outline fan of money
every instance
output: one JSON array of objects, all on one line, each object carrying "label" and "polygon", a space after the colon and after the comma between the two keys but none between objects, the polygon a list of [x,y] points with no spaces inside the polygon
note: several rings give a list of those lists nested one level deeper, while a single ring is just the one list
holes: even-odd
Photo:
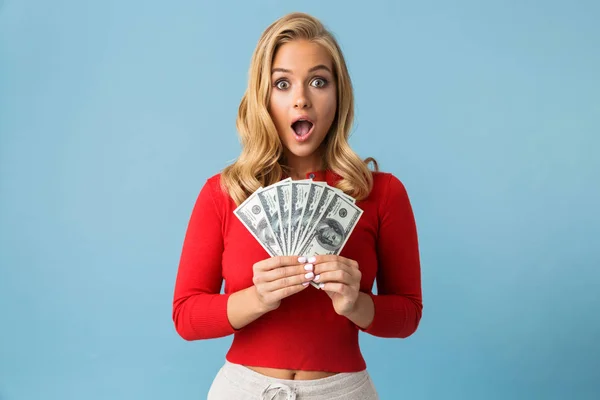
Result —
[{"label": "fan of money", "polygon": [[[236,216],[271,256],[296,255],[309,257],[314,255],[333,254],[338,255],[342,250],[363,212],[355,204],[355,200],[338,189],[330,186],[326,183],[309,180],[294,181],[289,178],[266,187],[258,189],[233,211]],[[312,286],[319,287],[315,283],[311,282]]]}]

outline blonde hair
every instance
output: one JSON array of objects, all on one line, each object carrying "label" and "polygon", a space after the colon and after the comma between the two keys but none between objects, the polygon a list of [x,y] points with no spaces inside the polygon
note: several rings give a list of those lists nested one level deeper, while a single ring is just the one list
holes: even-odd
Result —
[{"label": "blonde hair", "polygon": [[372,174],[368,167],[370,161],[378,171],[378,164],[373,158],[361,159],[349,146],[348,139],[354,116],[354,99],[351,81],[342,52],[336,40],[318,19],[304,13],[291,13],[277,20],[266,29],[259,40],[251,60],[248,85],[240,103],[236,124],[243,150],[237,160],[222,171],[221,178],[222,187],[238,205],[261,186],[265,187],[281,180],[284,173],[288,172],[287,166],[283,164],[283,146],[268,110],[268,106],[271,92],[271,68],[274,57],[278,49],[282,44],[301,39],[310,41],[321,45],[328,51],[332,58],[337,91],[337,111],[331,127],[322,144],[325,148],[324,155],[324,168],[331,170],[343,178],[335,185],[341,190],[359,200],[366,198],[372,189],[373,181]]}]

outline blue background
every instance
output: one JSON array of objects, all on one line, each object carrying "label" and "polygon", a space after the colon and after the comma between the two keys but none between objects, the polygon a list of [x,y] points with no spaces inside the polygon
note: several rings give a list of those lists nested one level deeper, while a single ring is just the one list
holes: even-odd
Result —
[{"label": "blue background", "polygon": [[[205,179],[233,160],[240,152],[234,124],[237,108],[245,87],[250,57],[261,32],[275,19],[295,9],[316,15],[336,34],[345,53],[356,89],[357,117],[351,143],[360,156],[376,156],[383,170],[395,173],[407,186],[417,220],[421,242],[424,312],[419,331],[405,341],[361,336],[364,353],[382,399],[586,399],[600,397],[600,122],[600,3],[596,1],[435,1],[303,2],[99,1],[0,1],[0,399],[202,399],[222,362],[231,338],[188,343],[178,337],[171,321],[172,292],[183,238],[193,203]],[[320,352],[318,339],[307,343]]]}]

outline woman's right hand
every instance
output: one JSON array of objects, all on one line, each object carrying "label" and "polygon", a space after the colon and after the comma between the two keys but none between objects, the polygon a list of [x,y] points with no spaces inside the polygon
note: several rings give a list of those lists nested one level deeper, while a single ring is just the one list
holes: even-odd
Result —
[{"label": "woman's right hand", "polygon": [[253,281],[259,302],[264,306],[266,313],[276,309],[281,305],[281,300],[305,289],[314,278],[314,266],[311,264],[306,264],[306,258],[295,256],[276,256],[257,262],[253,267]]}]

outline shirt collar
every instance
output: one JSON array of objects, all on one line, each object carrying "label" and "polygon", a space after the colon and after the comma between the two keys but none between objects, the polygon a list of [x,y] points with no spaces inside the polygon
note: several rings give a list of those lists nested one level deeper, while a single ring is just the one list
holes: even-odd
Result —
[{"label": "shirt collar", "polygon": [[[306,173],[305,179],[312,179],[313,181],[326,182],[330,185],[334,185],[338,181],[342,179],[342,177],[336,173],[331,170],[317,170]],[[285,173],[283,179],[288,177]]]}]

